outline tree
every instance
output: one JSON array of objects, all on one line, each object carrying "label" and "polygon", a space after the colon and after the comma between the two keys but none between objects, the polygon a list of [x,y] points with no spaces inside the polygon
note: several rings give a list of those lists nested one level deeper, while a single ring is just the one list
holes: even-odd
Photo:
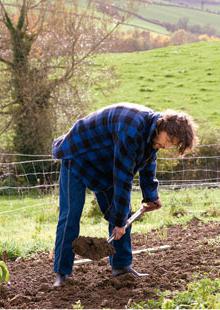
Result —
[{"label": "tree", "polygon": [[189,25],[188,26],[189,22],[189,18],[187,17],[183,17],[179,19],[176,25],[176,28],[179,29],[187,30]]},{"label": "tree", "polygon": [[76,0],[70,2],[59,0],[50,1],[46,0],[23,0],[14,2],[11,6],[5,4],[0,0],[1,11],[0,28],[0,58],[2,74],[0,86],[0,104],[1,132],[3,133],[9,128],[13,129],[13,140],[14,150],[19,153],[32,154],[45,154],[49,152],[54,132],[61,128],[69,125],[75,117],[83,114],[88,105],[88,90],[98,81],[100,74],[109,75],[108,69],[98,73],[93,63],[93,56],[106,48],[105,42],[125,18],[122,14],[117,14],[117,20],[109,16],[97,14],[93,1],[88,1],[86,7],[82,7]]}]

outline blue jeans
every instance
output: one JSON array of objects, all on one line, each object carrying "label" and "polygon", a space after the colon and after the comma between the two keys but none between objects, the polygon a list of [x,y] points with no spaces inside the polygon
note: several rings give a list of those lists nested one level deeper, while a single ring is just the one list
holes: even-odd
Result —
[{"label": "blue jeans", "polygon": [[[80,226],[80,220],[85,201],[86,187],[80,178],[76,177],[72,172],[70,161],[66,160],[63,160],[61,165],[60,178],[60,199],[59,204],[60,208],[59,213],[59,217],[56,234],[54,266],[54,272],[66,275],[71,274],[74,260],[74,254],[72,250],[72,241],[79,236]],[[128,228],[125,235],[119,240],[113,242],[116,252],[113,256],[110,257],[110,263],[113,268],[122,268],[130,265],[132,261],[131,241],[130,234],[131,228]],[[113,190],[102,192],[96,192],[96,195],[100,208],[106,219],[109,219],[109,211],[112,206]],[[109,221],[109,233],[110,235],[114,227]]]}]

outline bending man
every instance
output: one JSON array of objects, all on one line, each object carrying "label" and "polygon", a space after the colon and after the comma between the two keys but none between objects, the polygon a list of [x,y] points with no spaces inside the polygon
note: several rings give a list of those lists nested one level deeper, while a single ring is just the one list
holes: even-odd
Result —
[{"label": "bending man", "polygon": [[184,154],[187,150],[191,150],[196,140],[195,125],[190,116],[186,114],[168,110],[163,113],[158,113],[141,105],[124,103],[108,106],[91,114],[75,122],[68,133],[53,142],[53,157],[62,160],[60,178],[60,212],[56,235],[54,269],[57,274],[55,286],[61,285],[72,271],[74,256],[72,249],[72,241],[79,236],[80,220],[85,200],[86,187],[94,192],[103,215],[109,221],[109,234],[114,234],[115,238],[113,242],[116,252],[110,259],[113,276],[128,272],[137,273],[132,268],[132,256],[130,232],[131,227],[125,231],[124,226],[131,213],[130,200],[133,178],[139,171],[140,185],[143,196],[142,205],[147,208],[158,209],[162,206],[158,193],[158,182],[156,178],[156,159],[158,150],[176,146],[180,154]]}]

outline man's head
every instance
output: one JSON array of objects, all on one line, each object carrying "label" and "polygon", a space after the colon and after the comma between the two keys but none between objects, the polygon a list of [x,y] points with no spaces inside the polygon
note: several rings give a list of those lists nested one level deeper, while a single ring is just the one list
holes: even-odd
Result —
[{"label": "man's head", "polygon": [[182,112],[178,112],[171,110],[166,110],[157,121],[157,126],[156,135],[153,141],[153,146],[155,149],[166,148],[177,146],[179,154],[183,155],[185,152],[190,151],[197,142],[196,129],[197,127],[192,118],[187,114]]}]

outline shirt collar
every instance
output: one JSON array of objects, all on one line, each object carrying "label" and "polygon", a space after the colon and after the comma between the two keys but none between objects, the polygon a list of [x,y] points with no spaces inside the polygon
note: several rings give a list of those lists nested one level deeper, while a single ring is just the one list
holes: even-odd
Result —
[{"label": "shirt collar", "polygon": [[149,132],[147,139],[147,144],[149,144],[152,138],[157,126],[157,121],[161,115],[161,113],[154,113],[153,119]]}]

